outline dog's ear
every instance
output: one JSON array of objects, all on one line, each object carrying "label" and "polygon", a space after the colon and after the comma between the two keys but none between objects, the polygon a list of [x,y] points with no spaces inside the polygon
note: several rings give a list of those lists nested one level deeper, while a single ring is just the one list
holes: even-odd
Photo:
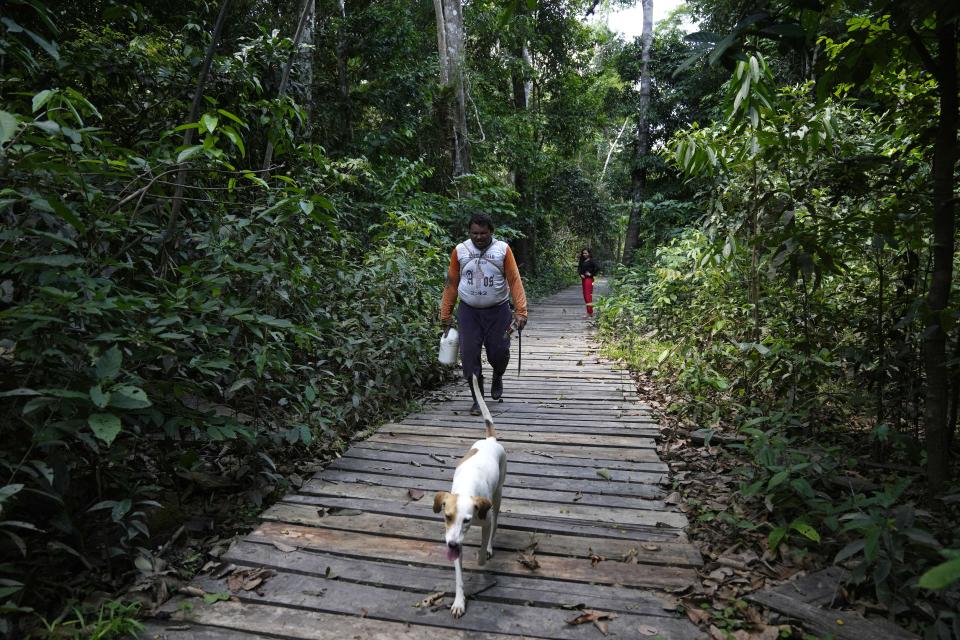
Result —
[{"label": "dog's ear", "polygon": [[492,506],[492,502],[488,498],[474,496],[473,500],[477,516],[481,520],[485,520],[487,513]]},{"label": "dog's ear", "polygon": [[433,505],[433,509],[434,513],[438,513],[442,510],[444,501],[451,495],[447,492],[441,491],[435,494]]}]

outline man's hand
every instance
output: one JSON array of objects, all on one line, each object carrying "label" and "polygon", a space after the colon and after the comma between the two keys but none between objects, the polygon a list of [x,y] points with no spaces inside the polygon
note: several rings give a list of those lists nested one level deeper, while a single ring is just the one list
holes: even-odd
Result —
[{"label": "man's hand", "polygon": [[452,324],[452,320],[442,320],[441,323],[443,330],[442,337],[446,338],[451,328]]},{"label": "man's hand", "polygon": [[518,331],[522,331],[527,323],[527,317],[515,314],[514,315],[514,324]]}]

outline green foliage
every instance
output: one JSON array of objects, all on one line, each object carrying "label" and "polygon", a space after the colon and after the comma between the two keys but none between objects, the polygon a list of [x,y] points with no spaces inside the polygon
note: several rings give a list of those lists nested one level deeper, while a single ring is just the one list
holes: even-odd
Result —
[{"label": "green foliage", "polygon": [[[825,552],[851,568],[852,582],[867,588],[880,604],[896,615],[916,607],[924,596],[916,578],[938,560],[940,521],[914,503],[903,482],[876,489],[838,492],[850,462],[843,448],[818,445],[818,434],[829,430],[834,441],[846,427],[875,433],[874,450],[920,465],[913,421],[919,419],[923,289],[919,265],[929,258],[930,243],[919,227],[929,206],[928,169],[913,132],[921,121],[929,125],[935,112],[923,101],[913,113],[879,115],[840,98],[816,104],[808,86],[778,88],[763,58],[749,55],[738,63],[725,89],[724,120],[678,132],[670,146],[669,160],[700,188],[700,214],[677,216],[679,230],[666,233],[652,225],[644,230],[650,239],[635,267],[618,273],[612,296],[599,303],[601,332],[613,342],[612,352],[662,381],[677,399],[668,409],[693,424],[731,426],[746,436],[741,489],[733,512],[707,516],[752,529],[764,527],[770,553],[790,547]],[[931,629],[951,626],[955,589],[947,589],[922,605]],[[900,75],[898,91],[905,95],[924,95],[927,85],[922,78]],[[952,567],[948,561],[920,585],[944,585]],[[752,507],[766,513],[758,523],[742,515]]]},{"label": "green foliage", "polygon": [[136,636],[138,632],[143,631],[143,626],[135,619],[141,606],[137,604],[118,601],[108,601],[90,613],[79,607],[51,622],[44,621],[45,633],[35,635],[40,638],[65,638],[77,640],[120,640]]}]

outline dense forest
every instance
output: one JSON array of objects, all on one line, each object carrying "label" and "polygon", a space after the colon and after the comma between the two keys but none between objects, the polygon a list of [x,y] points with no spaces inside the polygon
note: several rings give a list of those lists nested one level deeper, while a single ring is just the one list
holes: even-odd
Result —
[{"label": "dense forest", "polygon": [[[536,296],[576,282],[576,252],[589,245],[611,283],[596,320],[608,354],[626,361],[671,428],[667,451],[693,428],[731,437],[701,469],[691,462],[685,477],[724,470],[722,482],[677,485],[703,546],[751,548],[775,576],[835,563],[850,571],[844,594],[850,606],[897,622],[928,638],[960,638],[960,500],[956,428],[960,406],[960,312],[955,295],[960,6],[942,1],[692,0],[654,27],[646,0],[644,34],[629,42],[596,19],[626,3],[585,0],[182,0],[7,0],[0,5],[0,379],[0,636],[123,638],[270,500],[298,485],[354,438],[444,379],[435,363],[439,298],[449,254],[473,212],[489,212],[517,257],[529,294]],[[695,620],[724,637],[752,637],[740,586],[714,584]]]}]

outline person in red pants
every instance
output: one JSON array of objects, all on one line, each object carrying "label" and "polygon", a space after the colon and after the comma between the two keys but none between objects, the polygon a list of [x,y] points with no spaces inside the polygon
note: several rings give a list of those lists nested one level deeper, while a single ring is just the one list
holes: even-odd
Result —
[{"label": "person in red pants", "polygon": [[597,264],[593,261],[590,249],[585,248],[579,253],[578,270],[582,283],[582,290],[588,316],[593,316],[592,295],[594,278],[597,273]]}]

